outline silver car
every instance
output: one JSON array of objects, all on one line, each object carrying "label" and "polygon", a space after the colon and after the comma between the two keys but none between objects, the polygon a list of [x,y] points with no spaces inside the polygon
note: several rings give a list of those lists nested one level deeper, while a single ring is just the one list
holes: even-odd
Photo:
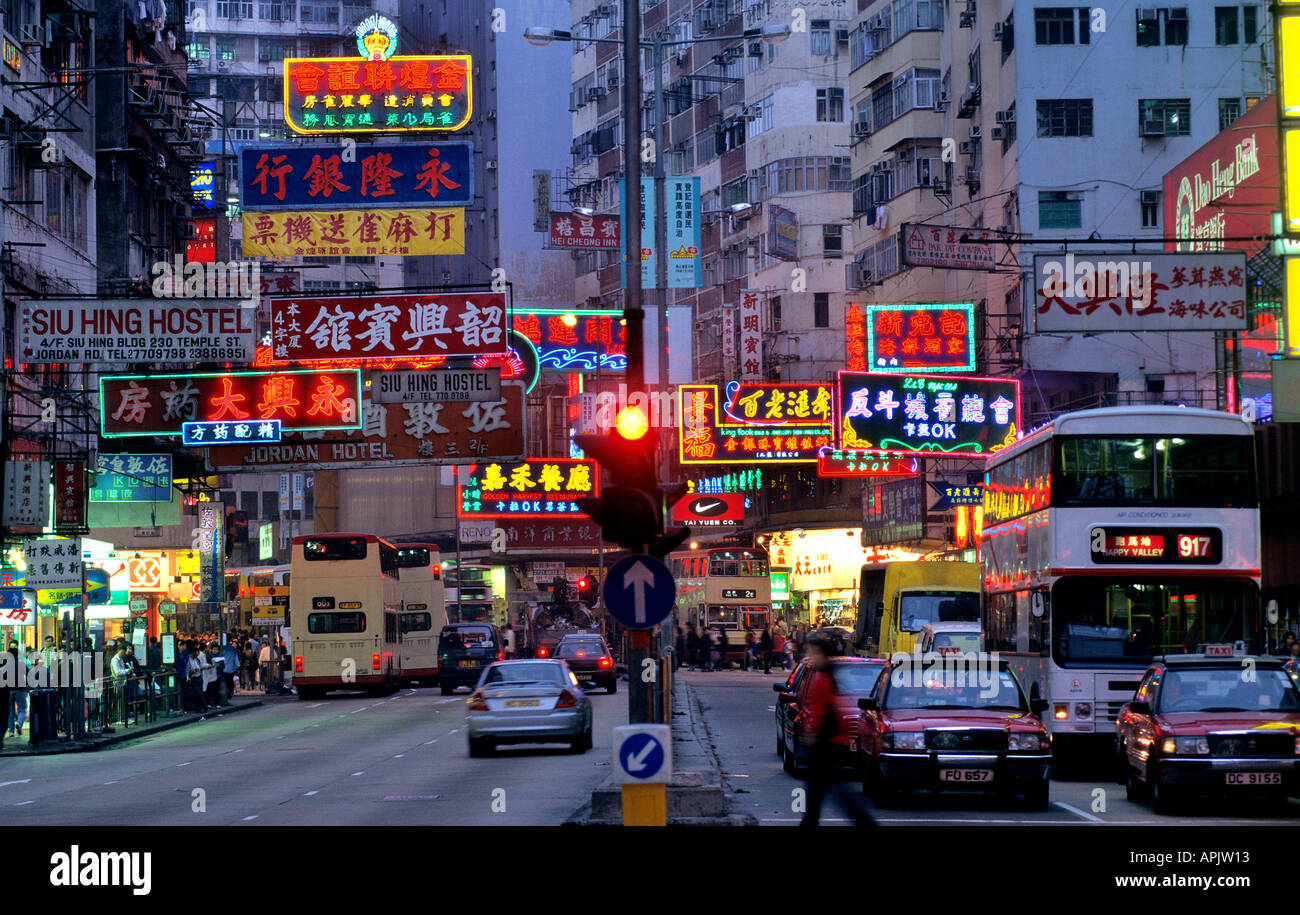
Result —
[{"label": "silver car", "polygon": [[485,669],[468,701],[467,729],[470,757],[482,757],[499,744],[526,743],[568,743],[574,752],[584,752],[592,748],[592,709],[590,701],[579,687],[577,678],[564,661],[551,659],[497,661]]}]

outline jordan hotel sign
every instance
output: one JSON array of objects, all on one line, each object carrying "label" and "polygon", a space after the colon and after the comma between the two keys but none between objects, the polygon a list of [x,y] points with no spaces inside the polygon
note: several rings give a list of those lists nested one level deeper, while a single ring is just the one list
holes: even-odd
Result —
[{"label": "jordan hotel sign", "polygon": [[1162,197],[1165,234],[1185,240],[1165,244],[1170,251],[1217,251],[1227,249],[1258,249],[1264,242],[1227,242],[1223,239],[1269,234],[1271,213],[1279,208],[1279,170],[1276,98],[1271,96],[1258,101],[1250,110],[1164,176]]}]

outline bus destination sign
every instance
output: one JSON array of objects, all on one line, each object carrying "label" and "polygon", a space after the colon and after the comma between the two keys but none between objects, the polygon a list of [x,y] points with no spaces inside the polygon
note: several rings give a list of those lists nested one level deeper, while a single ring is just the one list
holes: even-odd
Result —
[{"label": "bus destination sign", "polygon": [[1099,564],[1135,563],[1215,565],[1222,561],[1222,532],[1216,528],[1151,528],[1129,527],[1093,527],[1090,531],[1090,549],[1092,561]]}]

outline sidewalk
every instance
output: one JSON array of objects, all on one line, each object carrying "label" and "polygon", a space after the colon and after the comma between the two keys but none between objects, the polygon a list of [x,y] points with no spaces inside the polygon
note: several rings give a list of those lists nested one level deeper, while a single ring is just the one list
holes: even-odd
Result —
[{"label": "sidewalk", "polygon": [[28,740],[28,733],[18,737],[6,737],[0,757],[34,756],[96,751],[126,741],[155,734],[178,727],[220,717],[264,704],[260,689],[257,694],[242,692],[232,697],[230,705],[203,713],[189,712],[172,717],[161,718],[153,723],[143,723],[126,727],[119,722],[114,726],[114,733],[91,736],[79,741],[63,738],[44,742],[38,747],[32,747]]}]

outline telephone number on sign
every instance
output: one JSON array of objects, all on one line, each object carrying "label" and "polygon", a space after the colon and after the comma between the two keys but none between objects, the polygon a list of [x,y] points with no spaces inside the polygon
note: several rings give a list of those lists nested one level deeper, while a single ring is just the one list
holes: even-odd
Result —
[{"label": "telephone number on sign", "polygon": [[124,351],[123,355],[128,357],[125,361],[153,360],[175,362],[242,360],[248,358],[247,350],[242,347],[200,347],[198,348],[163,348],[132,350]]}]

